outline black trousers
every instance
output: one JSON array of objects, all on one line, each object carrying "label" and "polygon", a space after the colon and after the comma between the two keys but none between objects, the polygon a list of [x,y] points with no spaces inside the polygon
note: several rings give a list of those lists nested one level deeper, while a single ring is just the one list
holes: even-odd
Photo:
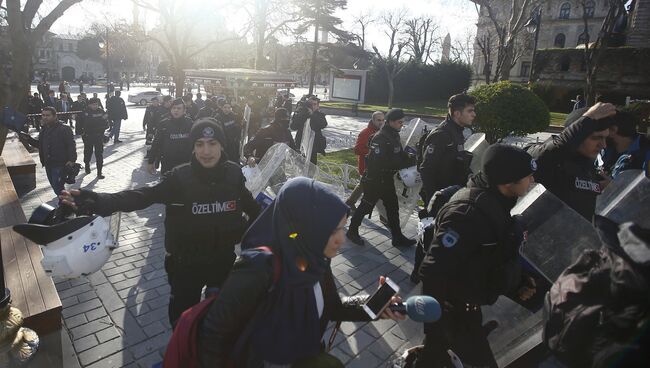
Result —
[{"label": "black trousers", "polygon": [[92,136],[84,135],[82,138],[84,145],[84,163],[89,165],[94,151],[96,161],[96,165],[98,173],[102,173],[103,163],[103,136]]},{"label": "black trousers", "polygon": [[171,288],[168,309],[169,321],[173,328],[183,312],[201,301],[201,292],[204,286],[208,288],[220,288],[227,277],[231,269],[235,258],[234,252],[231,259],[213,265],[209,264],[194,265],[181,263],[171,255],[168,254],[165,259],[165,269],[168,275],[168,282]]},{"label": "black trousers", "polygon": [[480,308],[468,310],[463,306],[455,306],[452,310],[444,309],[440,320],[426,327],[424,343],[424,348],[418,357],[415,368],[442,367],[452,367],[447,350],[451,349],[459,358],[464,366],[497,368],[497,365],[487,339],[487,333],[482,324],[482,314]]},{"label": "black trousers", "polygon": [[393,239],[402,236],[399,219],[397,194],[393,182],[385,183],[368,181],[363,183],[363,195],[359,206],[352,217],[349,228],[350,232],[357,232],[362,221],[363,217],[371,213],[378,200],[381,199],[386,210],[387,220]]}]

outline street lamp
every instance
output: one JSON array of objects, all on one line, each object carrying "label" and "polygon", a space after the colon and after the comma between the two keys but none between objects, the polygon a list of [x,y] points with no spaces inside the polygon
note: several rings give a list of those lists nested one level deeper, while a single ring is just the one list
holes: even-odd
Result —
[{"label": "street lamp", "polygon": [[104,49],[105,46],[106,62],[106,90],[108,95],[110,92],[110,72],[109,51],[108,30],[108,28],[106,28],[105,32],[105,36],[102,40],[101,38],[98,43],[100,48]]},{"label": "street lamp", "polygon": [[532,11],[530,17],[527,22],[524,26],[529,33],[534,34],[534,44],[531,65],[529,77],[529,83],[531,82],[534,74],[534,70],[536,54],[537,50],[539,33],[541,27],[542,11],[541,7]]}]

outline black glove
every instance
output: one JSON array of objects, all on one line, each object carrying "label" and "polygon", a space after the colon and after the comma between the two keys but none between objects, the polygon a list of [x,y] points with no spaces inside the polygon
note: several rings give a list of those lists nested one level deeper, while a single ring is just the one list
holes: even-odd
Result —
[{"label": "black glove", "polygon": [[94,214],[98,197],[97,193],[89,190],[80,189],[80,195],[74,197],[75,203],[77,207],[75,214],[79,216],[84,215],[90,215]]}]

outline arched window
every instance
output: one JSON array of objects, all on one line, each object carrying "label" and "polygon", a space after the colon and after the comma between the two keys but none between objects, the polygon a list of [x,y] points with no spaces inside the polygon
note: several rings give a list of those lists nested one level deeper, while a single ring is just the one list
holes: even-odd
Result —
[{"label": "arched window", "polygon": [[571,4],[567,2],[561,5],[559,17],[561,19],[569,19],[571,10]]},{"label": "arched window", "polygon": [[586,18],[593,18],[595,9],[595,2],[593,1],[588,1],[585,3],[584,10],[584,14]]},{"label": "arched window", "polygon": [[586,30],[581,34],[580,34],[578,38],[577,45],[581,45],[586,43],[584,42],[587,42],[589,35],[587,31]]},{"label": "arched window", "polygon": [[559,48],[564,48],[565,46],[566,38],[565,34],[561,33],[560,33],[556,35],[554,42],[554,47]]}]

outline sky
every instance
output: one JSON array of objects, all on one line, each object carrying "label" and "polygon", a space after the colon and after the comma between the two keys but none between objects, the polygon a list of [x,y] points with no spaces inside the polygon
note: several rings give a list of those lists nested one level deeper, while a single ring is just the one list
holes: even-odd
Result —
[{"label": "sky", "polygon": [[[384,12],[399,9],[405,9],[411,16],[430,15],[437,21],[439,37],[443,37],[449,32],[453,40],[461,40],[466,39],[468,34],[474,35],[477,16],[474,4],[468,0],[348,0],[347,10],[338,10],[337,14],[344,22],[342,28],[349,31],[353,30],[354,18],[360,14],[370,11],[373,16],[378,17]],[[87,25],[95,21],[115,20],[121,18],[132,21],[133,7],[131,0],[85,0],[72,8],[52,26],[52,32],[66,34],[75,34],[83,32]],[[383,52],[388,46],[388,42],[379,21],[372,25],[366,37],[368,46],[375,45]],[[228,14],[226,27],[233,29],[238,28],[245,18],[244,14],[235,12]],[[141,19],[144,18],[147,26],[152,27],[156,22],[155,14],[141,10]],[[290,43],[293,39],[287,37],[279,39],[283,43]],[[176,0],[186,2],[190,7],[192,2],[185,0]]]}]

